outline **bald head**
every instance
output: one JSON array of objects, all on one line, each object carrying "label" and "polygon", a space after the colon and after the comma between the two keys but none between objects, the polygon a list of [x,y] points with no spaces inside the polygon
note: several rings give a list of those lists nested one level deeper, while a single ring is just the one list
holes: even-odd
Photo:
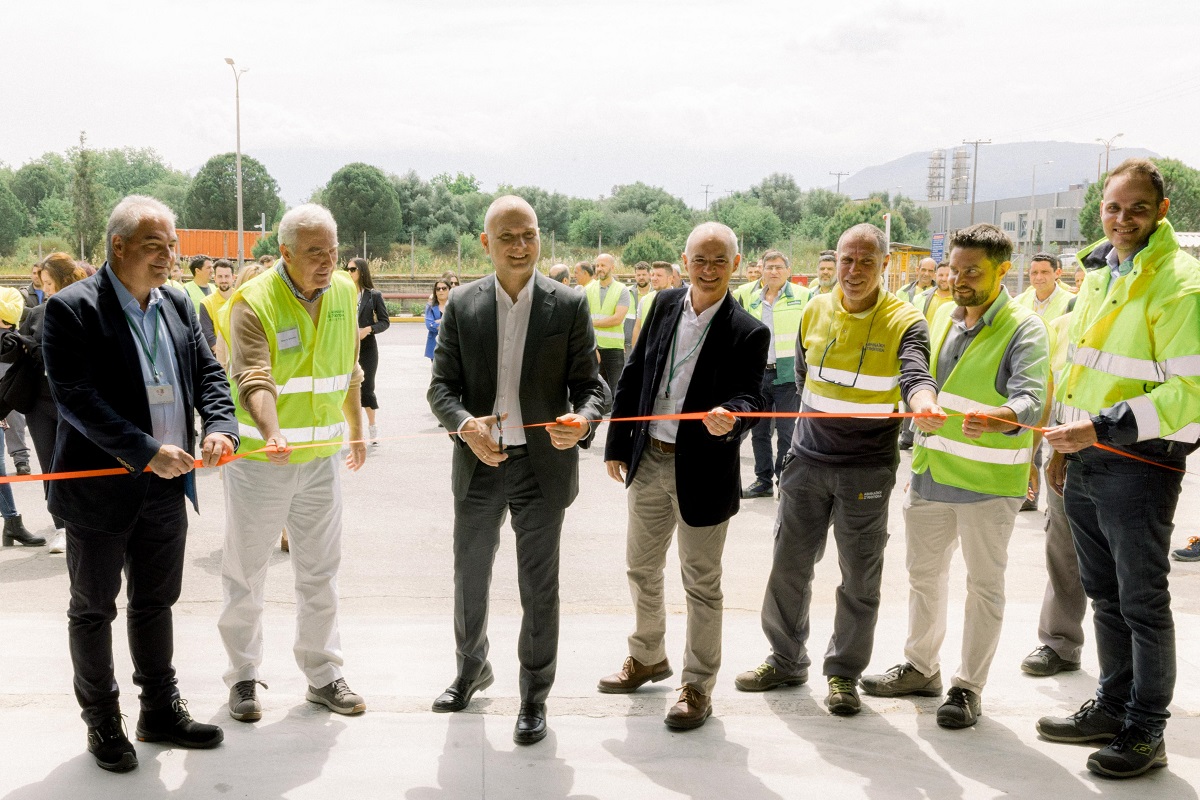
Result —
[{"label": "bald head", "polygon": [[491,234],[498,221],[504,218],[512,216],[527,216],[528,220],[532,220],[532,227],[537,227],[537,218],[536,213],[530,204],[521,197],[514,195],[504,195],[495,199],[488,207],[484,220],[484,232]]},{"label": "bald head", "polygon": [[692,254],[702,243],[717,239],[725,244],[728,260],[732,261],[738,250],[738,244],[736,235],[730,227],[719,222],[711,221],[697,225],[689,235],[685,247],[685,253]]},{"label": "bald head", "polygon": [[616,268],[616,260],[611,254],[603,253],[595,258],[592,263],[595,269],[595,277],[600,281],[602,286],[607,286],[611,283],[613,270]]}]

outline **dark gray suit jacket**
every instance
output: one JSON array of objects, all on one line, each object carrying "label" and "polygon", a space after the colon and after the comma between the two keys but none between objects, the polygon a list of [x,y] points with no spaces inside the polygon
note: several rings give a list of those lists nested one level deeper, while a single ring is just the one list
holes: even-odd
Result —
[{"label": "dark gray suit jacket", "polygon": [[[601,419],[602,390],[598,372],[595,339],[585,295],[538,274],[534,275],[531,310],[520,383],[520,406],[525,425],[549,422],[566,413],[577,413],[594,423]],[[455,432],[465,419],[493,414],[497,388],[498,350],[495,275],[490,275],[453,291],[442,319],[427,398],[434,413],[449,432]],[[528,453],[542,492],[547,501],[565,509],[578,494],[578,449],[558,450],[553,447],[545,428],[526,428]],[[455,498],[465,498],[479,460],[460,438],[452,434],[455,446],[452,469],[452,487]],[[588,447],[595,432],[594,424],[579,446]]]}]

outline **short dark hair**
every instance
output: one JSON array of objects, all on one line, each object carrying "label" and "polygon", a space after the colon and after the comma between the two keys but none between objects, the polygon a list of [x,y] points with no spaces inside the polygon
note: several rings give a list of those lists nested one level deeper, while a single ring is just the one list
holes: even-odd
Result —
[{"label": "short dark hair", "polygon": [[193,277],[197,271],[203,268],[205,262],[212,261],[211,257],[204,255],[197,255],[192,258],[189,263],[189,269]]},{"label": "short dark hair", "polygon": [[651,266],[648,262],[642,261],[638,261],[634,266],[634,271],[643,270],[649,271]]},{"label": "short dark hair", "polygon": [[595,272],[595,268],[594,264],[588,261],[581,261],[576,263],[575,267],[583,269],[588,275],[594,276]]},{"label": "short dark hair", "polygon": [[1061,261],[1059,257],[1053,254],[1045,252],[1037,252],[1031,259],[1031,264],[1034,262],[1041,261],[1050,263],[1055,270],[1061,269]]},{"label": "short dark hair", "polygon": [[836,263],[836,257],[833,253],[826,251],[822,251],[818,259],[818,263],[823,262],[831,262]]},{"label": "short dark hair", "polygon": [[1101,190],[1106,189],[1108,184],[1112,179],[1121,175],[1132,174],[1141,176],[1149,180],[1156,192],[1157,203],[1161,204],[1165,196],[1165,184],[1163,176],[1156,165],[1148,159],[1142,158],[1128,158],[1109,173],[1105,179]]},{"label": "short dark hair", "polygon": [[352,265],[357,268],[359,279],[359,286],[364,289],[371,290],[375,289],[369,266],[369,262],[364,258],[360,257],[355,257],[348,262],[348,266]]},{"label": "short dark hair", "polygon": [[952,249],[956,247],[965,248],[974,248],[983,250],[987,258],[996,264],[1000,264],[1011,260],[1013,245],[1012,241],[999,227],[986,223],[979,223],[954,232],[951,238],[950,245]]},{"label": "short dark hair", "polygon": [[236,273],[236,266],[231,260],[222,258],[215,261],[213,265],[214,273],[218,269],[223,267],[228,268],[234,273]]},{"label": "short dark hair", "polygon": [[673,273],[673,267],[671,263],[663,261],[654,261],[651,265],[651,269],[657,269],[664,270],[669,273]]},{"label": "short dark hair", "polygon": [[780,251],[772,249],[765,252],[761,255],[760,260],[764,265],[766,261],[776,259],[782,260],[789,269],[791,268],[790,259]]}]

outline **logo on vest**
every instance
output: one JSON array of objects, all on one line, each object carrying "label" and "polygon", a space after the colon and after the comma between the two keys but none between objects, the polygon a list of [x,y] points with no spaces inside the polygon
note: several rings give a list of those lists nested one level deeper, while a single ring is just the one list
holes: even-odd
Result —
[{"label": "logo on vest", "polygon": [[327,315],[327,319],[332,320],[342,320],[346,318],[345,313],[343,309],[331,309]]},{"label": "logo on vest", "polygon": [[875,491],[865,492],[861,492],[857,495],[859,500],[879,500],[883,498],[883,493],[880,489]]},{"label": "logo on vest", "polygon": [[873,352],[879,352],[881,353],[885,351],[885,346],[883,343],[875,342],[868,342],[865,346],[865,350]]}]

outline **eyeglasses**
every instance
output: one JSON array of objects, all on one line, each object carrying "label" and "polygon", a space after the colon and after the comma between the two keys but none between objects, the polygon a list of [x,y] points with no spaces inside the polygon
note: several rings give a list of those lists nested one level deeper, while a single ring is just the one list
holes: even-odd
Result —
[{"label": "eyeglasses", "polygon": [[[854,388],[861,374],[862,367],[865,360],[866,347],[870,340],[870,335],[875,317],[878,312],[879,304],[872,314],[863,346],[860,352],[860,358],[853,378],[849,384],[824,376],[823,371],[827,355],[833,344],[837,341],[837,337],[831,337],[825,348],[818,366],[817,375],[819,380],[844,388]],[[832,331],[832,319],[829,326]]]},{"label": "eyeglasses", "polygon": [[441,291],[449,291],[451,287],[444,285],[438,285],[435,290],[440,292]]}]

